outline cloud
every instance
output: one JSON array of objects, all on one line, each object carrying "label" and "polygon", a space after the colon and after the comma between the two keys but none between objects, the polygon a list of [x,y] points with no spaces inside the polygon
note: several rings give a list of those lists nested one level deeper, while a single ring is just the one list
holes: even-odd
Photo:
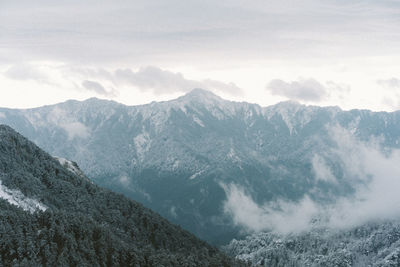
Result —
[{"label": "cloud", "polygon": [[324,84],[321,83],[314,79],[310,78],[306,79],[300,78],[296,81],[286,82],[282,80],[278,79],[271,80],[266,87],[266,90],[269,91],[272,95],[276,95],[288,98],[288,99],[293,100],[307,102],[315,102],[313,103],[321,102],[325,100],[330,100],[334,99],[343,100],[350,91],[350,86],[346,84],[334,82],[335,81],[328,81]]},{"label": "cloud", "polygon": [[66,131],[69,140],[71,140],[75,138],[75,137],[84,138],[84,139],[89,137],[89,130],[83,123],[79,122],[71,122],[67,123],[61,123],[59,126]]},{"label": "cloud", "polygon": [[393,77],[389,79],[380,79],[376,81],[378,85],[382,86],[388,91],[389,95],[386,95],[383,99],[382,103],[391,107],[396,110],[399,109],[400,105],[400,79]]},{"label": "cloud", "polygon": [[39,71],[38,69],[31,65],[27,64],[17,64],[10,67],[5,71],[4,75],[8,78],[15,80],[27,81],[28,80],[43,81],[46,79],[46,75]]},{"label": "cloud", "polygon": [[400,39],[392,34],[398,29],[397,15],[400,5],[386,1],[357,1],[345,2],[308,0],[304,2],[282,1],[255,1],[251,6],[239,0],[217,2],[213,1],[185,1],[171,0],[167,6],[164,1],[143,2],[139,5],[134,1],[97,2],[92,0],[84,1],[72,1],[60,0],[58,5],[49,5],[50,0],[37,0],[35,5],[26,1],[2,1],[2,38],[7,41],[2,45],[9,53],[2,53],[2,57],[21,58],[44,58],[48,60],[99,62],[122,61],[129,62],[141,60],[141,64],[152,59],[166,59],[172,62],[178,58],[196,58],[206,61],[213,59],[210,55],[222,55],[229,60],[234,57],[259,59],[266,56],[279,58],[284,57],[302,56],[309,59],[310,55],[342,55],[345,51],[352,55],[370,55],[371,50],[381,53],[394,50]]},{"label": "cloud", "polygon": [[400,88],[400,79],[395,78],[391,78],[389,79],[383,79],[377,80],[377,82],[378,84],[386,87],[393,88],[397,89]]},{"label": "cloud", "polygon": [[90,91],[92,91],[96,92],[96,93],[104,96],[113,97],[117,95],[117,92],[113,88],[110,90],[109,91],[105,89],[103,85],[96,81],[84,80],[82,83],[82,87]]},{"label": "cloud", "polygon": [[178,216],[176,211],[176,207],[175,206],[171,206],[170,211],[169,209],[169,213],[173,218],[177,218]]},{"label": "cloud", "polygon": [[119,181],[122,185],[126,187],[131,185],[131,182],[128,176],[124,174],[119,177]]},{"label": "cloud", "polygon": [[261,206],[255,203],[251,197],[245,193],[244,189],[234,184],[227,185],[222,185],[227,195],[227,200],[224,204],[224,211],[231,216],[235,224],[244,227],[246,231],[254,232],[252,231],[273,230],[282,233],[286,233],[296,231],[302,231],[308,229],[310,226],[310,219],[317,214],[318,209],[315,203],[307,196],[298,203],[292,203],[283,201],[279,201],[267,203]]},{"label": "cloud", "polygon": [[59,127],[64,130],[67,134],[69,140],[76,138],[80,138],[87,139],[90,135],[90,128],[85,125],[81,122],[77,121],[74,117],[69,115],[65,110],[55,106],[47,115],[47,121]]},{"label": "cloud", "polygon": [[156,94],[167,94],[177,92],[188,92],[195,88],[200,88],[212,91],[227,93],[234,95],[240,95],[243,93],[241,88],[232,83],[224,83],[219,81],[207,79],[202,81],[199,81],[187,79],[181,73],[173,72],[152,66],[149,66],[141,68],[135,72],[130,69],[119,69],[115,71],[115,79],[116,83],[121,83],[130,85],[136,87],[142,91],[151,91]]},{"label": "cloud", "polygon": [[336,183],[337,181],[330,168],[327,164],[323,157],[317,154],[316,153],[312,159],[312,164],[313,170],[315,174],[315,178],[322,181]]},{"label": "cloud", "polygon": [[[372,221],[396,219],[400,218],[400,196],[397,191],[400,186],[400,149],[395,149],[383,152],[379,140],[372,139],[368,142],[363,142],[359,140],[347,130],[337,126],[330,128],[335,145],[329,151],[330,159],[340,166],[343,172],[343,181],[352,185],[354,190],[354,194],[334,198],[332,203],[326,204],[313,200],[311,193],[305,196],[299,201],[289,201],[280,199],[258,205],[244,189],[234,184],[222,185],[227,195],[227,199],[224,204],[224,212],[231,216],[234,223],[249,231],[266,231],[270,230],[281,233],[294,233],[309,230],[313,227],[327,227],[336,229],[351,228]],[[327,172],[325,163],[321,172],[321,166],[318,156],[313,165],[316,176]],[[332,179],[333,174],[329,172],[328,182]]]},{"label": "cloud", "polygon": [[266,88],[271,94],[286,97],[292,100],[304,101],[309,102],[319,102],[326,99],[329,94],[327,88],[317,81],[313,79],[299,79],[298,81],[286,82],[279,79],[275,79],[270,81]]}]

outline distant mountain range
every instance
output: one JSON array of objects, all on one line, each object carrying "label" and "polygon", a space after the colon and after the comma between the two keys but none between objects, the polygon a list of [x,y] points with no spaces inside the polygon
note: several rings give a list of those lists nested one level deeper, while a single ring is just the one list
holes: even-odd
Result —
[{"label": "distant mountain range", "polygon": [[227,101],[207,91],[196,89],[175,100],[138,106],[127,106],[111,101],[92,99],[80,102],[73,100],[54,105],[31,109],[0,109],[0,122],[10,125],[53,155],[75,161],[90,178],[95,183],[121,193],[140,202],[200,237],[215,244],[225,244],[235,237],[239,237],[247,227],[234,220],[235,216],[226,206],[232,186],[251,196],[254,203],[261,206],[274,200],[298,201],[307,196],[314,201],[328,203],[338,197],[350,195],[355,192],[354,180],[347,179],[343,164],[330,151],[337,148],[338,142],[332,134],[334,128],[343,129],[359,140],[366,142],[374,138],[380,141],[383,147],[400,148],[400,112],[387,113],[364,110],[344,111],[337,107],[319,107],[302,105],[295,102],[283,102],[266,108],[253,104]]},{"label": "distant mountain range", "polygon": [[181,228],[172,224],[157,214],[138,203],[123,196],[97,186],[88,180],[76,164],[62,159],[55,159],[7,126],[0,124],[0,266],[244,266],[241,262],[233,260]]}]

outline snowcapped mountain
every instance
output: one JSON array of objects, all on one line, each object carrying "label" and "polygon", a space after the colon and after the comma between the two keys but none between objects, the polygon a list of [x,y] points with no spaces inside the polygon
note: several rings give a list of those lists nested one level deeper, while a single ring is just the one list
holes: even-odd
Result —
[{"label": "snowcapped mountain", "polygon": [[[227,101],[207,91],[196,89],[175,100],[138,106],[127,106],[111,101],[92,99],[80,102],[71,100],[60,104],[25,110],[0,109],[0,122],[10,125],[42,147],[53,155],[75,161],[95,183],[104,186],[141,202],[204,239],[216,243],[225,243],[237,236],[246,224],[229,208],[234,196],[250,196],[253,204],[261,206],[272,201],[299,201],[307,196],[316,201],[329,203],[334,198],[351,194],[356,191],[354,184],[357,179],[347,179],[346,165],[337,151],[340,141],[333,136],[337,129],[343,129],[360,141],[378,140],[383,147],[395,149],[400,147],[400,113],[373,112],[365,110],[343,111],[336,107],[325,107],[306,106],[293,102],[285,102],[265,108],[254,104]],[[240,189],[236,195],[234,188]]]},{"label": "snowcapped mountain", "polygon": [[57,160],[7,126],[0,124],[0,266],[244,266],[241,262],[233,260],[199,239],[134,201],[93,184],[88,180],[75,164],[62,160]]}]

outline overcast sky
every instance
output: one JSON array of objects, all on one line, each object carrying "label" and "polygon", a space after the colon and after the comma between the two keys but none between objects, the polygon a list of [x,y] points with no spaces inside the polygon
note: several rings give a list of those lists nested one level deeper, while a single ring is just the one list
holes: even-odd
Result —
[{"label": "overcast sky", "polygon": [[55,103],[70,99],[82,100],[91,97],[105,98],[131,105],[175,98],[196,87],[210,90],[227,99],[252,102],[265,106],[289,99],[312,105],[336,105],[345,109],[358,108],[393,111],[400,108],[400,0],[372,0],[282,0],[278,1],[260,0],[247,1],[231,0],[212,1],[206,0],[105,1],[45,0],[0,0],[0,107],[32,107]]}]

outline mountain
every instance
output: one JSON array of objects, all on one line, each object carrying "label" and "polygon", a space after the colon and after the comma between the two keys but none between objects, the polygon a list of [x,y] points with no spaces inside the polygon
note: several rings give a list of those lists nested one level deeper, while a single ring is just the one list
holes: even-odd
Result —
[{"label": "mountain", "polygon": [[0,109],[0,121],[13,127],[53,155],[75,161],[96,184],[113,190],[140,202],[200,237],[215,244],[225,244],[233,238],[241,236],[243,226],[226,207],[232,188],[238,188],[251,197],[254,203],[261,206],[272,201],[299,201],[307,196],[318,202],[332,202],[336,197],[352,195],[356,190],[353,179],[348,179],[344,170],[346,161],[340,159],[335,151],[340,143],[334,135],[337,128],[344,129],[360,141],[367,142],[372,138],[382,140],[382,145],[392,149],[400,148],[400,113],[373,112],[366,110],[343,111],[337,107],[323,107],[307,106],[294,102],[285,102],[266,107],[248,103],[227,101],[207,91],[196,89],[174,100],[138,106],[126,106],[115,102],[91,98],[81,102],[72,100],[59,104],[31,109]]},{"label": "mountain", "polygon": [[76,164],[60,159],[54,158],[7,126],[0,124],[0,266],[240,266],[244,264],[230,259],[215,248],[207,244],[181,228],[170,223],[160,216],[136,202],[125,197],[94,185],[80,170]]},{"label": "mountain", "polygon": [[378,267],[400,266],[400,226],[399,222],[387,222],[383,223],[369,223],[346,231],[322,230],[315,230],[300,234],[278,235],[271,233],[261,233],[250,236],[243,240],[233,240],[229,245],[225,247],[226,252],[250,263],[254,266],[266,266],[270,267],[281,266],[319,266],[323,267],[346,266],[374,266]]}]

